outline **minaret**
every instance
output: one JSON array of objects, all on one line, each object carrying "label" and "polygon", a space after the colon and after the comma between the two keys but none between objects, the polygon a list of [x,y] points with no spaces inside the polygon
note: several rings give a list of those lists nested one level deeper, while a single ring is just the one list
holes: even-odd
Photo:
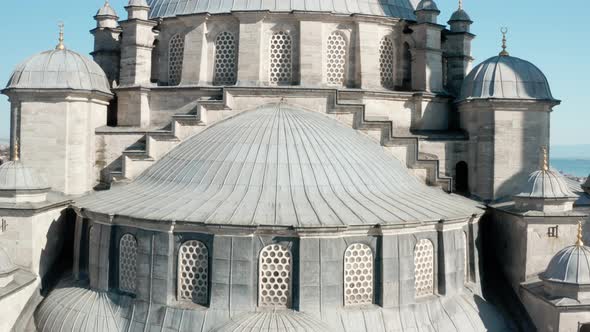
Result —
[{"label": "minaret", "polygon": [[109,0],[106,0],[104,5],[97,13],[94,17],[97,23],[97,27],[90,32],[94,37],[94,50],[91,54],[96,62],[99,64],[106,74],[112,87],[119,79],[120,55],[121,51],[120,44],[120,39],[122,30],[118,27],[118,17],[116,12],[110,5]]},{"label": "minaret", "polygon": [[470,28],[473,22],[467,13],[463,8],[463,1],[459,0],[459,5],[457,10],[452,15],[448,23],[450,26],[450,32],[445,33],[447,38],[445,45],[445,56],[447,60],[447,90],[451,93],[457,96],[460,94],[461,85],[463,80],[470,71],[474,59],[471,55],[471,45],[475,35],[470,32]]},{"label": "minaret", "polygon": [[120,22],[123,32],[121,43],[120,89],[117,93],[118,101],[117,123],[124,126],[147,127],[150,123],[150,115],[148,97],[152,68],[152,52],[157,34],[154,29],[158,23],[149,19],[149,6],[145,0],[130,0],[127,7],[128,19]]},{"label": "minaret", "polygon": [[412,89],[416,91],[438,92],[443,91],[442,49],[441,48],[441,36],[444,26],[438,24],[437,19],[440,12],[434,0],[421,0],[415,12],[417,19],[417,24],[412,27],[415,36],[416,44],[412,52],[413,57],[412,70]]}]

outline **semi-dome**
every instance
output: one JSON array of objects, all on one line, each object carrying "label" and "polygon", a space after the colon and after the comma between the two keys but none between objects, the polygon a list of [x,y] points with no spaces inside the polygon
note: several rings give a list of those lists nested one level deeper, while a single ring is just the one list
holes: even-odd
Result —
[{"label": "semi-dome", "polygon": [[548,281],[562,283],[581,285],[585,285],[590,284],[590,248],[583,245],[572,245],[561,250],[552,258],[545,272],[542,276],[543,279]]},{"label": "semi-dome", "polygon": [[333,0],[311,1],[298,0],[290,1],[277,0],[263,1],[228,1],[190,0],[147,0],[151,8],[150,16],[151,18],[202,13],[209,13],[213,14],[224,13],[228,13],[236,11],[259,11],[282,12],[300,11],[319,12],[326,12],[349,15],[358,14],[393,17],[397,18],[415,20],[414,8],[409,0],[390,0],[386,1],[372,0]]},{"label": "semi-dome", "polygon": [[464,80],[459,100],[482,99],[510,99],[543,100],[554,101],[547,78],[541,70],[533,64],[525,60],[519,58],[506,55],[500,55],[488,59],[474,68]]},{"label": "semi-dome", "polygon": [[248,331],[271,332],[328,332],[333,331],[328,325],[310,315],[300,312],[289,310],[273,310],[271,311],[262,311],[254,313],[250,313],[239,315],[220,327],[213,330],[213,332],[229,332]]},{"label": "semi-dome", "polygon": [[33,56],[17,66],[13,73],[6,87],[5,91],[12,90],[81,90],[104,93],[110,95],[112,94],[110,89],[108,80],[104,72],[97,63],[92,60],[73,51],[66,49],[56,49],[43,52]]},{"label": "semi-dome", "polygon": [[78,206],[93,212],[152,220],[180,221],[213,224],[264,225],[295,227],[392,224],[436,221],[469,217],[481,212],[476,203],[425,185],[389,152],[366,135],[323,114],[282,104],[271,104],[241,114],[217,124],[185,141],[144,172],[132,183],[115,187],[109,191],[95,193],[79,200]]},{"label": "semi-dome", "polygon": [[561,199],[576,198],[579,196],[571,191],[570,187],[564,177],[558,172],[549,168],[548,170],[539,170],[530,174],[526,185],[521,193],[517,195],[517,197],[524,198],[555,199]]}]

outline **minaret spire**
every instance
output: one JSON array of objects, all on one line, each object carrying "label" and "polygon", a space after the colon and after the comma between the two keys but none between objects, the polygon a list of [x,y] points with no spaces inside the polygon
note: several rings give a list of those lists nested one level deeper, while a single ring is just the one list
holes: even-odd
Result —
[{"label": "minaret spire", "polygon": [[463,0],[459,0],[458,10],[459,8],[459,10],[463,10]]},{"label": "minaret spire", "polygon": [[507,42],[506,35],[508,31],[508,28],[504,27],[500,29],[503,36],[502,41],[502,48],[503,50],[498,54],[501,56],[509,56],[509,54],[507,51]]},{"label": "minaret spire", "polygon": [[65,50],[64,39],[64,23],[62,22],[61,21],[58,25],[60,29],[59,36],[59,42],[57,46],[56,45],[56,50]]}]

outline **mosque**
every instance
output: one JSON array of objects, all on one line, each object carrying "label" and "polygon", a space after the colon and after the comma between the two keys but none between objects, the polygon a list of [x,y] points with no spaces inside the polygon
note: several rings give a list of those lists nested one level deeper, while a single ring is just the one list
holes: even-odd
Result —
[{"label": "mosque", "polygon": [[532,63],[509,54],[505,32],[501,52],[473,67],[471,19],[461,4],[445,24],[434,0],[234,0],[130,0],[123,20],[107,2],[96,13],[92,59],[68,48],[62,27],[57,47],[30,57],[15,68],[3,91],[11,103],[10,161],[0,165],[0,331],[203,331],[357,331],[378,332],[427,331],[590,331],[590,248],[583,243],[589,241],[590,181],[581,186],[549,167],[550,114],[560,101],[554,97],[544,73]]}]

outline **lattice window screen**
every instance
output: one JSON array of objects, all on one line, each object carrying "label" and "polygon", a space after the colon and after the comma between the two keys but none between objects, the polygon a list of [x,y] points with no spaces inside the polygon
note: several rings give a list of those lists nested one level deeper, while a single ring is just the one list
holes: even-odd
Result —
[{"label": "lattice window screen", "polygon": [[236,83],[236,47],[234,35],[228,32],[222,32],[217,37],[215,43],[215,75],[214,84],[219,85],[232,85]]},{"label": "lattice window screen", "polygon": [[271,38],[270,47],[270,84],[291,84],[292,80],[292,41],[291,37],[287,32],[280,31],[273,34]]},{"label": "lattice window screen", "polygon": [[291,254],[288,248],[277,244],[267,246],[260,251],[259,264],[259,306],[289,307],[291,302],[291,281],[292,261]]},{"label": "lattice window screen", "polygon": [[119,288],[123,291],[134,293],[136,292],[137,262],[137,242],[134,236],[130,234],[125,234],[120,238],[119,255]]},{"label": "lattice window screen", "polygon": [[184,50],[184,36],[179,35],[175,35],[170,41],[169,48],[169,85],[177,85],[181,82],[182,73]]},{"label": "lattice window screen", "polygon": [[177,296],[179,300],[188,300],[197,304],[206,305],[208,298],[208,267],[209,253],[207,248],[201,241],[191,240],[182,244],[179,250],[178,263],[178,285]]},{"label": "lattice window screen", "polygon": [[373,254],[371,248],[364,244],[357,243],[349,246],[345,252],[344,265],[345,293],[345,305],[373,304]]},{"label": "lattice window screen", "polygon": [[327,83],[334,85],[344,85],[345,81],[346,62],[347,54],[347,47],[345,38],[339,32],[334,32],[328,37],[327,46]]},{"label": "lattice window screen", "polygon": [[415,272],[415,289],[416,297],[426,296],[434,293],[434,250],[432,242],[422,238],[416,245],[414,254]]},{"label": "lattice window screen", "polygon": [[385,88],[390,89],[394,87],[394,44],[390,36],[386,36],[382,38],[380,46],[380,71],[381,85]]}]

